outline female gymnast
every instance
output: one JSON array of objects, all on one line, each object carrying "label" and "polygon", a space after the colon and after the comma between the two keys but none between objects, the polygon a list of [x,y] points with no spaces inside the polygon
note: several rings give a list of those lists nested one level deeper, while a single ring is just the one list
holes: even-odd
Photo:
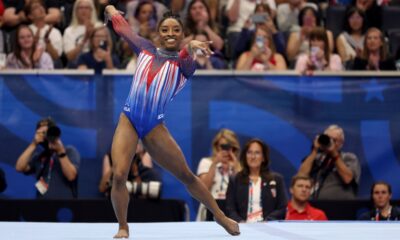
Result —
[{"label": "female gymnast", "polygon": [[194,74],[195,68],[194,57],[197,50],[208,56],[212,53],[209,47],[210,42],[191,41],[183,49],[178,52],[180,44],[184,37],[182,24],[178,16],[171,13],[166,13],[159,23],[157,29],[160,39],[161,48],[157,48],[149,41],[140,37],[132,31],[129,25],[114,6],[108,5],[105,10],[107,19],[111,20],[114,30],[127,41],[138,56],[137,70],[133,79],[129,95],[127,99],[119,120],[114,136],[112,145],[113,173],[114,177],[111,196],[113,207],[120,227],[114,238],[129,238],[129,228],[127,222],[127,213],[129,197],[125,183],[129,172],[129,167],[135,153],[138,139],[142,139],[144,145],[148,152],[160,165],[174,174],[187,188],[191,195],[205,205],[214,215],[216,220],[231,236],[240,234],[238,223],[224,215],[207,189],[198,178],[191,171],[187,165],[182,152],[164,124],[164,110],[166,105],[183,87],[188,79]]}]

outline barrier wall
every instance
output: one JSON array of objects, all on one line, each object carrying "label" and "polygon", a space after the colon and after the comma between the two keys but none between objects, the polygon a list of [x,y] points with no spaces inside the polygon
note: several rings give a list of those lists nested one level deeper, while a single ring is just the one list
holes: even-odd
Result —
[{"label": "barrier wall", "polygon": [[[360,198],[368,198],[370,184],[375,180],[385,180],[392,184],[394,198],[400,198],[400,166],[398,157],[400,153],[400,75],[395,72],[380,73],[374,72],[347,72],[343,75],[321,74],[312,77],[298,76],[292,72],[256,74],[252,73],[227,71],[208,73],[199,71],[168,107],[166,114],[166,124],[182,149],[192,170],[195,172],[200,158],[209,155],[211,140],[218,130],[225,127],[233,130],[238,133],[242,144],[252,137],[258,137],[267,142],[271,148],[272,169],[283,174],[288,185],[302,160],[309,152],[313,138],[330,124],[338,124],[344,128],[346,136],[344,150],[356,153],[362,165],[362,173],[359,194]],[[82,159],[79,175],[79,198],[92,198],[101,197],[97,189],[101,173],[102,157],[109,147],[115,125],[129,89],[132,75],[122,72],[109,72],[102,76],[96,76],[91,72],[62,71],[56,72],[19,71],[17,72],[0,72],[0,167],[5,170],[9,187],[1,196],[8,198],[35,198],[34,177],[17,173],[14,169],[15,162],[19,155],[32,140],[36,123],[41,117],[50,116],[54,118],[63,131],[62,138],[65,144],[74,144],[81,154]],[[162,176],[164,181],[163,198],[177,198],[185,200],[193,212],[197,205],[190,197],[182,185],[169,174],[163,171]]]}]

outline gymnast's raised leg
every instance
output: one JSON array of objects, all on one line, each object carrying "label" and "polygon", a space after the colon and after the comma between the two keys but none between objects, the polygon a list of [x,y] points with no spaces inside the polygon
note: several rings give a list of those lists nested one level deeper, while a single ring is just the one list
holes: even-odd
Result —
[{"label": "gymnast's raised leg", "polygon": [[164,124],[158,124],[143,140],[144,146],[154,160],[177,177],[187,188],[191,195],[206,206],[214,215],[217,222],[223,227],[232,235],[239,235],[240,233],[238,224],[230,218],[226,217],[222,211],[219,208],[216,202],[210,193],[198,177],[193,174],[186,163],[183,153],[167,129]]}]

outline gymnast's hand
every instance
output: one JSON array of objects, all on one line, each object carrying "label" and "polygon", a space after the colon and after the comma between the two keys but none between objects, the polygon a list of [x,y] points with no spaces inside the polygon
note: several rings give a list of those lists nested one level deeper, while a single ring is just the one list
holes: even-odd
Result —
[{"label": "gymnast's hand", "polygon": [[205,41],[191,40],[189,43],[189,51],[195,60],[197,54],[201,54],[207,57],[211,56],[213,53],[210,48],[210,44],[212,44],[212,41]]}]

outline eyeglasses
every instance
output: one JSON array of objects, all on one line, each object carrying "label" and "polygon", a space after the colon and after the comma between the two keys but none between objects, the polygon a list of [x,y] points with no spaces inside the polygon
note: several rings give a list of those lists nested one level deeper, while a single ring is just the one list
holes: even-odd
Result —
[{"label": "eyeglasses", "polygon": [[247,150],[246,155],[250,156],[254,156],[252,155],[257,156],[262,156],[262,152],[258,151],[248,151]]}]

